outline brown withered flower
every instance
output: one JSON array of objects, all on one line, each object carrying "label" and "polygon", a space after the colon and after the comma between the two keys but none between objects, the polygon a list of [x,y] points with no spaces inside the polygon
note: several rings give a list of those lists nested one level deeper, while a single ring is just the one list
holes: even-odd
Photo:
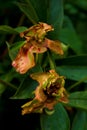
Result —
[{"label": "brown withered flower", "polygon": [[39,23],[31,27],[25,31],[21,33],[20,34],[21,37],[25,37],[27,41],[34,40],[41,42],[42,42],[44,38],[47,33],[48,32],[54,30],[52,26],[47,24],[48,23],[39,22]]},{"label": "brown withered flower", "polygon": [[45,36],[48,31],[52,31],[53,29],[53,27],[52,26],[45,23],[39,22],[39,23],[31,27],[25,31],[21,33],[20,32],[20,36],[25,38],[25,42],[24,40],[25,43],[20,49],[15,59],[13,60],[12,65],[16,70],[18,72],[21,74],[24,74],[25,73],[30,69],[35,66],[34,52],[35,53],[43,53],[49,49],[58,54],[63,55],[63,51],[61,46],[61,42],[59,41],[54,41],[47,38]]},{"label": "brown withered flower", "polygon": [[68,101],[68,96],[66,91],[64,87],[65,81],[63,76],[59,76],[54,70],[50,70],[49,72],[39,73],[29,75],[33,78],[31,79],[33,79],[37,81],[38,81],[39,84],[34,92],[35,96],[33,100],[26,103],[22,106],[22,115],[30,113],[42,113],[45,108],[50,109],[48,110],[53,110],[53,109],[56,103],[57,104],[59,102],[67,103]]}]

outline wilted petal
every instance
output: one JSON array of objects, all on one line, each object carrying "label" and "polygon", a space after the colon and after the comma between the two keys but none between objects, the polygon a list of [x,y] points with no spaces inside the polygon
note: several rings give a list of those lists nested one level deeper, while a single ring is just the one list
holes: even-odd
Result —
[{"label": "wilted petal", "polygon": [[38,81],[39,82],[39,86],[37,86],[36,90],[34,92],[35,96],[33,100],[32,101],[25,104],[23,106],[22,114],[32,113],[36,112],[35,113],[37,112],[42,113],[44,109],[45,108],[49,108],[47,109],[52,110],[54,108],[55,104],[57,104],[59,102],[67,103],[68,102],[67,93],[64,87],[64,82],[65,84],[64,78],[63,76],[59,76],[55,71],[56,70],[50,70],[49,72],[39,73],[32,74],[30,75],[33,79]]},{"label": "wilted petal", "polygon": [[54,71],[56,70],[51,70],[48,72],[44,72],[38,73],[34,73],[30,75],[32,79],[37,80],[40,84],[41,85],[45,84],[50,81],[48,80],[49,78],[51,82],[57,79],[58,77],[59,79],[59,75]]},{"label": "wilted petal", "polygon": [[12,65],[16,70],[18,72],[21,74],[23,74],[27,72],[30,68],[34,67],[35,63],[34,61],[34,57],[33,53],[30,52],[27,44],[26,44],[21,48],[20,49],[20,50],[16,58],[12,63]]},{"label": "wilted petal", "polygon": [[43,43],[33,40],[30,41],[32,45],[30,48],[30,51],[33,53],[43,53],[47,51],[47,48],[43,46],[45,45],[41,44]]},{"label": "wilted petal", "polygon": [[53,27],[52,26],[42,22],[37,23],[39,24],[34,25],[25,31],[21,33],[20,34],[21,37],[25,37],[27,41],[28,39],[28,42],[31,38],[32,39],[39,41],[42,41],[43,40],[45,36],[48,31],[52,31],[53,29]]},{"label": "wilted petal", "polygon": [[47,49],[48,48],[54,52],[58,54],[63,55],[63,50],[61,46],[61,42],[59,41],[55,41],[45,38],[44,43],[46,47],[47,45]]}]

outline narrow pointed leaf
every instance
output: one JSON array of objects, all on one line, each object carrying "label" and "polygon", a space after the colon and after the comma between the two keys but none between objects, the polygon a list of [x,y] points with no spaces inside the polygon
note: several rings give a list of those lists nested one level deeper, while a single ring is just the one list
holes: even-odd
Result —
[{"label": "narrow pointed leaf", "polygon": [[47,1],[49,0],[30,0],[30,1],[32,4],[38,16],[40,22],[48,22],[46,21],[47,19]]},{"label": "narrow pointed leaf", "polygon": [[9,26],[5,25],[1,25],[0,28],[0,33],[3,34],[1,33],[10,34],[18,34],[18,31],[17,31],[13,28]]},{"label": "narrow pointed leaf", "polygon": [[87,83],[87,67],[85,66],[60,66],[62,67],[57,67],[57,72],[61,74],[62,75],[63,75],[68,79],[74,80],[77,81],[83,80],[83,82]]},{"label": "narrow pointed leaf", "polygon": [[39,20],[35,10],[33,6],[29,0],[25,0],[23,3],[17,2],[14,3],[19,7],[19,8],[28,18],[33,24],[37,23]]},{"label": "narrow pointed leaf", "polygon": [[49,2],[48,0],[47,14],[47,21],[48,23],[53,25],[54,29],[55,30],[50,33],[52,39],[54,39],[58,40],[58,36],[62,26],[63,22],[63,1],[61,0],[50,0]]},{"label": "narrow pointed leaf", "polygon": [[22,80],[22,81],[18,89],[15,94],[10,98],[13,99],[24,99],[31,98],[33,95],[33,93],[32,93],[35,89],[37,85],[37,82],[33,80],[28,76],[28,77],[25,76]]}]

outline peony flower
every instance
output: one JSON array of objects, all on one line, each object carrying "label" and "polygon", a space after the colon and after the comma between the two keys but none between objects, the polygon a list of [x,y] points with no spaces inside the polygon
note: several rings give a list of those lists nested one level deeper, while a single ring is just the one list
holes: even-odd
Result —
[{"label": "peony flower", "polygon": [[31,27],[25,31],[21,33],[20,34],[21,37],[25,37],[26,39],[26,40],[30,41],[32,39],[40,42],[43,41],[44,38],[47,32],[54,30],[52,26],[42,22],[39,22],[39,23]]},{"label": "peony flower", "polygon": [[21,74],[24,74],[25,73],[30,69],[35,66],[34,52],[35,53],[43,53],[47,51],[49,49],[54,52],[61,55],[63,54],[63,51],[61,46],[61,42],[59,41],[54,41],[47,38],[45,38],[45,36],[48,31],[52,31],[53,30],[52,26],[45,23],[39,22],[39,24],[37,24],[31,27],[25,31],[20,34],[21,37],[25,37],[26,40],[25,43],[20,49],[15,59],[13,60],[12,65],[16,70],[18,72]]},{"label": "peony flower", "polygon": [[57,104],[59,102],[67,103],[68,102],[67,93],[64,87],[65,81],[63,76],[59,76],[54,70],[50,70],[49,72],[39,73],[29,75],[33,78],[32,79],[36,80],[39,84],[34,92],[35,96],[33,100],[28,102],[29,103],[25,103],[22,107],[22,115],[30,113],[42,113],[45,108],[50,109],[48,110],[53,110],[53,109],[56,103]]}]

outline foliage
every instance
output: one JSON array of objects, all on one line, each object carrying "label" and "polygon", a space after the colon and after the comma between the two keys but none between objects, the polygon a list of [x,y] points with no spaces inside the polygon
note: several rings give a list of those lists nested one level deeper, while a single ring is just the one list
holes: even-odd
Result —
[{"label": "foliage", "polygon": [[[1,13],[0,16],[3,20],[0,23],[0,59],[0,114],[5,112],[6,101],[8,98],[8,102],[12,101],[14,104],[16,100],[15,109],[20,110],[21,119],[29,117],[31,120],[33,116],[37,118],[31,122],[36,125],[30,129],[41,130],[86,130],[87,128],[87,80],[87,44],[86,46],[87,38],[86,39],[87,31],[86,29],[87,25],[87,15],[86,17],[87,9],[87,0],[75,0],[77,1],[69,0],[23,0],[25,1],[10,0],[9,2],[5,2],[1,1],[0,8]],[[46,30],[41,28],[39,24],[43,25]],[[40,28],[35,32],[37,27]],[[12,107],[10,103],[10,110]],[[12,111],[13,116],[14,115],[14,111]],[[21,63],[21,59],[24,58]],[[21,66],[26,68],[21,68]],[[23,108],[22,115],[21,112]],[[24,66],[21,65],[24,64]]]}]

